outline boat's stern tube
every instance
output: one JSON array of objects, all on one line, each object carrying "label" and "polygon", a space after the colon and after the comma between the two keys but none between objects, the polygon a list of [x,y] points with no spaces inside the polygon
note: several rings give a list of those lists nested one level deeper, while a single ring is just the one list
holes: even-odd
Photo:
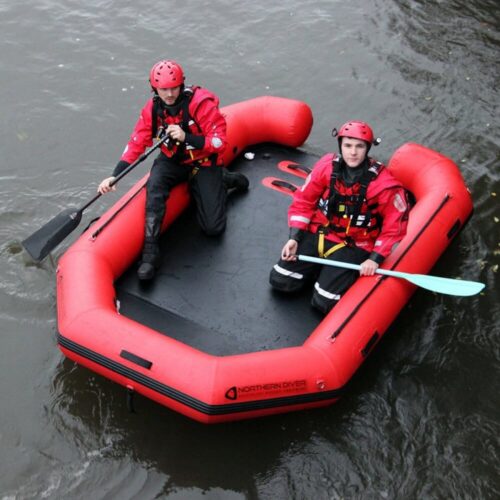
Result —
[{"label": "boat's stern tube", "polygon": [[248,146],[266,142],[272,142],[292,147],[297,147],[303,144],[307,138],[313,125],[313,118],[311,109],[306,103],[287,98],[268,96],[263,96],[227,106],[221,109],[227,123],[228,147],[224,154],[224,162],[226,166]]}]

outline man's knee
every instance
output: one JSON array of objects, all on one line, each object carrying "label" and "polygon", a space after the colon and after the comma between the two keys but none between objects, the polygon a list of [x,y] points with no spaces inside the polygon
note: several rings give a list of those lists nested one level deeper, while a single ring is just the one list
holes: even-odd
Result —
[{"label": "man's knee", "polygon": [[298,291],[303,287],[304,283],[304,275],[290,271],[285,269],[278,264],[276,264],[273,268],[270,273],[269,281],[272,287],[277,290],[284,292],[290,293]]},{"label": "man's knee", "polygon": [[209,221],[203,220],[199,220],[200,226],[204,234],[211,237],[215,237],[220,235],[225,232],[226,226],[226,217],[222,217],[217,220]]},{"label": "man's knee", "polygon": [[197,220],[200,227],[207,236],[217,236],[221,234],[225,231],[227,222],[226,205],[226,195],[223,189],[220,195],[214,198],[203,197],[195,190],[192,191],[195,199],[197,210]]}]

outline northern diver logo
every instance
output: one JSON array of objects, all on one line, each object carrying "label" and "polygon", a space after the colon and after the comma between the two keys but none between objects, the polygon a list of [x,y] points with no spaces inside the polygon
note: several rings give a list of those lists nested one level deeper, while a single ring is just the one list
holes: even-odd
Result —
[{"label": "northern diver logo", "polygon": [[237,398],[237,388],[234,386],[232,387],[226,391],[225,395],[226,399],[232,400],[236,400]]},{"label": "northern diver logo", "polygon": [[291,380],[276,382],[242,386],[231,386],[225,393],[225,398],[232,401],[242,397],[253,397],[259,395],[276,395],[302,392],[307,390],[307,382],[304,378],[300,380]]}]

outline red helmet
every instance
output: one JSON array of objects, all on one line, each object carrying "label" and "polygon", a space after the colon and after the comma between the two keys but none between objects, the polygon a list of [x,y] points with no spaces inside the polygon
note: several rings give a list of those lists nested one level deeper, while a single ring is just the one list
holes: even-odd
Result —
[{"label": "red helmet", "polygon": [[351,121],[344,124],[339,130],[337,135],[339,139],[340,144],[340,137],[348,137],[361,140],[367,142],[370,147],[374,141],[374,135],[372,130],[369,125],[364,122],[360,121]]},{"label": "red helmet", "polygon": [[184,83],[184,74],[181,66],[173,60],[163,60],[158,62],[151,68],[149,81],[154,90],[160,88],[172,88],[180,86]]}]

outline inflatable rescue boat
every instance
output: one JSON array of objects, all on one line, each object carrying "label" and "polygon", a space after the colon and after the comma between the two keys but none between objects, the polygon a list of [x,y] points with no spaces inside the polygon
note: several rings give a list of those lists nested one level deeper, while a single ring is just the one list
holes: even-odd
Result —
[{"label": "inflatable rescue boat", "polygon": [[[265,96],[221,108],[228,125],[228,146],[224,162],[234,171],[242,171],[250,179],[250,191],[229,197],[227,231],[219,238],[204,237],[195,221],[186,184],[178,186],[170,195],[163,227],[162,246],[163,263],[153,283],[145,285],[137,280],[136,271],[143,240],[146,175],[80,236],[61,257],[57,271],[58,344],[63,353],[70,359],[127,388],[129,394],[138,393],[198,421],[212,423],[256,417],[328,405],[339,399],[347,384],[416,289],[406,280],[377,275],[359,279],[325,318],[310,307],[310,290],[296,296],[284,296],[273,291],[268,283],[269,274],[288,235],[287,210],[293,192],[319,157],[297,148],[307,139],[312,125],[311,110],[304,102]],[[415,202],[410,212],[408,234],[381,267],[409,273],[427,274],[473,212],[471,198],[458,169],[451,160],[421,145],[407,143],[395,151],[387,166],[412,194]]]}]

